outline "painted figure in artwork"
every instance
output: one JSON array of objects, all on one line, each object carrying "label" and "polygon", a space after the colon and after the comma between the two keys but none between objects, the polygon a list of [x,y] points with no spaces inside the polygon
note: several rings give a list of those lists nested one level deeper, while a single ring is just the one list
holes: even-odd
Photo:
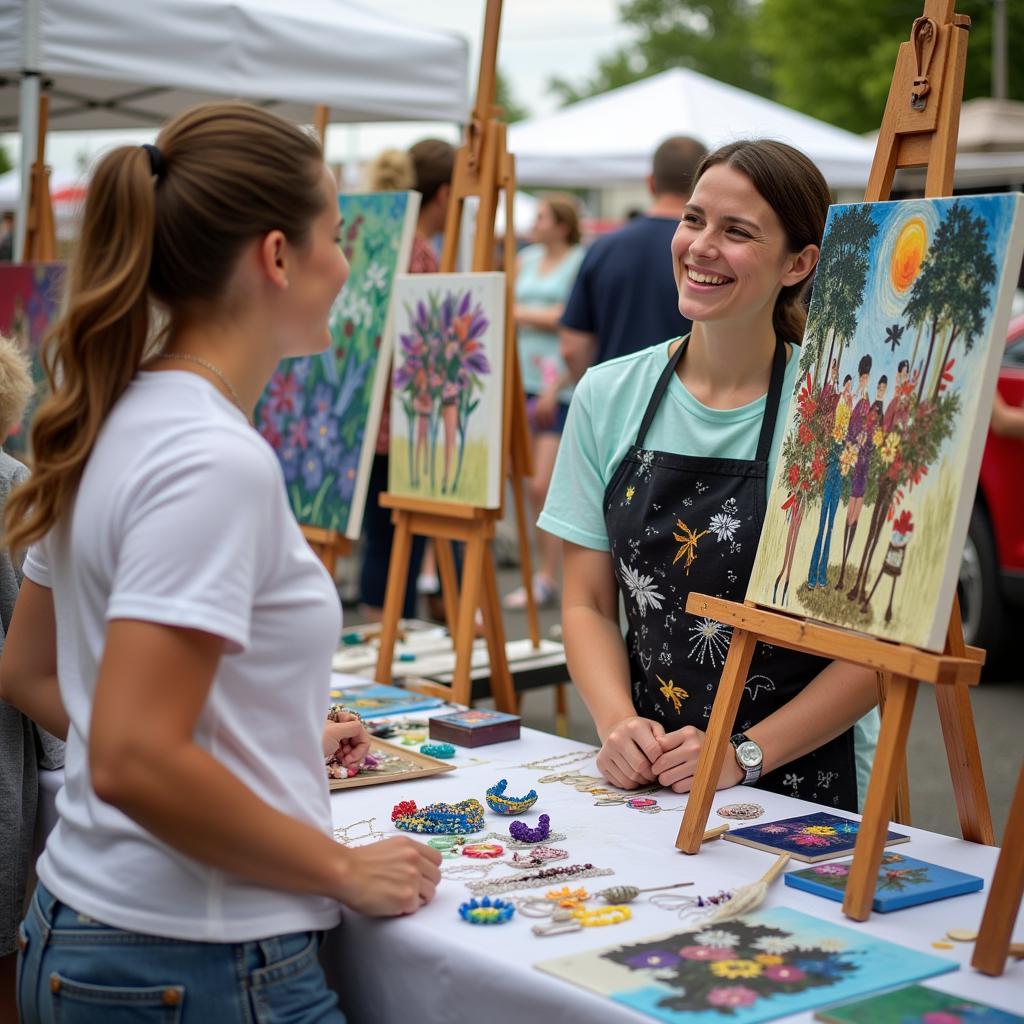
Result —
[{"label": "painted figure in artwork", "polygon": [[[869,468],[874,450],[883,443],[882,426],[888,382],[887,376],[883,374],[877,383],[875,400],[870,407],[859,445],[858,454],[851,481],[851,508],[857,494],[856,518],[853,523],[854,534],[863,506],[865,493],[867,486]],[[852,601],[864,596],[857,582],[846,596]],[[853,537],[851,533],[850,544],[852,549]]]},{"label": "painted figure in artwork", "polygon": [[846,375],[843,380],[842,390],[835,404],[828,437],[829,443],[822,493],[822,500],[818,531],[812,552],[807,584],[808,588],[827,587],[827,570],[832,531],[841,496],[842,487],[840,461],[852,411],[852,376]]},{"label": "painted figure in artwork", "polygon": [[835,587],[840,590],[843,586],[847,562],[856,531],[867,482],[867,458],[863,455],[868,438],[872,405],[868,396],[872,358],[869,354],[862,357],[858,365],[858,384],[856,400],[851,413],[846,440],[846,446],[840,458],[842,474],[851,476],[850,497],[847,508],[840,573]]}]

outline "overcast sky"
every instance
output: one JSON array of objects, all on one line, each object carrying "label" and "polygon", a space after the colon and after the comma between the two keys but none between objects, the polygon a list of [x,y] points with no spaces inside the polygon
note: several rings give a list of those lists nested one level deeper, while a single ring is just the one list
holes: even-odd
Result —
[{"label": "overcast sky", "polygon": [[[630,32],[617,24],[617,0],[504,0],[498,62],[509,81],[516,101],[537,115],[556,108],[555,100],[546,94],[546,82],[554,74],[577,82],[592,72],[600,55],[612,50],[630,38]],[[484,0],[362,0],[363,5],[400,20],[457,32],[470,41],[470,95],[475,91],[485,6]],[[330,129],[327,142],[328,159],[336,162],[368,158],[387,145],[406,146],[429,132],[457,141],[457,133],[452,125],[415,125],[335,126]],[[112,142],[150,140],[155,133],[138,131],[113,133],[51,133],[48,140],[47,161],[57,169],[73,171],[82,158],[89,159]],[[10,135],[4,140],[14,157],[16,148]]]}]

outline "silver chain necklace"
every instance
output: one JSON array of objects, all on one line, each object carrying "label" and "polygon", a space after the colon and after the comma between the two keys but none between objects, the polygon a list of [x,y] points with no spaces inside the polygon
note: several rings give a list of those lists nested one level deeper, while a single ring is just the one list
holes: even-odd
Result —
[{"label": "silver chain necklace", "polygon": [[236,390],[220,369],[210,362],[198,356],[188,353],[165,353],[160,354],[159,359],[187,361],[198,365],[213,373],[226,389],[234,405],[248,418]]}]

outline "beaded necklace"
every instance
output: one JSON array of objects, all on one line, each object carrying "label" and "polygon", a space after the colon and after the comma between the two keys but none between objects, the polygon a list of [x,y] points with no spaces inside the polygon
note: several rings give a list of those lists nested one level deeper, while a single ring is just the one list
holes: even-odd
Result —
[{"label": "beaded necklace", "polygon": [[509,879],[500,879],[472,882],[467,886],[473,894],[495,895],[514,890],[542,887],[552,882],[566,881],[590,877],[609,875],[614,873],[613,869],[599,868],[590,863],[579,865],[558,866],[531,871]]}]

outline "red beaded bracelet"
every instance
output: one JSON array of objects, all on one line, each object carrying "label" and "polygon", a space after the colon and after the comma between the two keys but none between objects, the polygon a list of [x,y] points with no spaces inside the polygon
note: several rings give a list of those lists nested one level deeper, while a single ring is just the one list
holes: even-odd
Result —
[{"label": "red beaded bracelet", "polygon": [[391,814],[391,821],[393,822],[402,817],[413,814],[418,810],[415,801],[408,800],[406,801],[401,801],[393,807]]}]

